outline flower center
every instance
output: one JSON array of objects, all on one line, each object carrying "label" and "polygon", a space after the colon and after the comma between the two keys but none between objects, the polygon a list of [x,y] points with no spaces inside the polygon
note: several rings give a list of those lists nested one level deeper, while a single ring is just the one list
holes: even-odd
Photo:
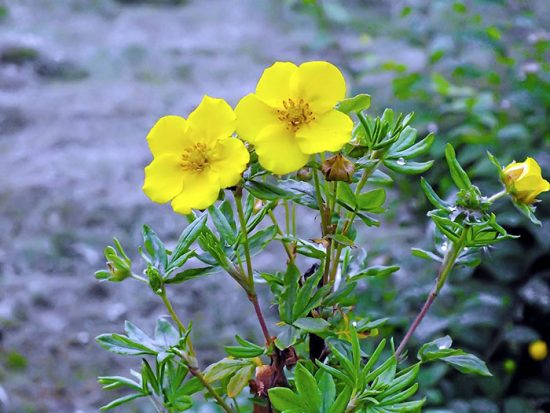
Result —
[{"label": "flower center", "polygon": [[186,171],[201,172],[205,170],[210,164],[210,148],[206,144],[202,143],[197,143],[185,149],[183,154],[181,156],[181,161],[180,166]]},{"label": "flower center", "polygon": [[309,104],[302,99],[295,101],[289,98],[289,99],[283,101],[283,105],[284,109],[277,110],[278,119],[286,123],[288,129],[294,132],[298,130],[302,125],[310,122],[315,119],[313,113],[310,109]]}]

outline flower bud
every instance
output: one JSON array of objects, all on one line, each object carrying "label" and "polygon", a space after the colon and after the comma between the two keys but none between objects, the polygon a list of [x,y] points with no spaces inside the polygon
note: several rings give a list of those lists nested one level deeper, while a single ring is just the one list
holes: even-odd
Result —
[{"label": "flower bud", "polygon": [[311,169],[309,168],[301,168],[297,173],[297,179],[300,181],[310,181],[312,177]]},{"label": "flower bud", "polygon": [[323,162],[321,166],[321,170],[325,177],[327,181],[336,181],[351,182],[355,169],[354,164],[339,153]]},{"label": "flower bud", "polygon": [[537,162],[532,158],[528,158],[523,162],[514,162],[505,167],[503,170],[504,183],[507,191],[516,202],[524,204],[531,204],[536,201],[536,197],[541,193],[550,190],[550,183],[544,179],[541,174],[541,169]]},{"label": "flower bud", "polygon": [[548,355],[548,348],[546,343],[542,340],[537,340],[530,343],[528,350],[529,354],[533,360],[537,361],[541,361],[545,359]]}]

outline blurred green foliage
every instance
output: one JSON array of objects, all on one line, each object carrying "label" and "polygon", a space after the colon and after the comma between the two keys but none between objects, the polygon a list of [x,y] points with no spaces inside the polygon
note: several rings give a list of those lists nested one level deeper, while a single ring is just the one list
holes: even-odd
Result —
[{"label": "blurred green foliage", "polygon": [[[318,24],[319,36],[313,47],[323,47],[337,54],[355,80],[355,93],[367,92],[386,99],[372,104],[376,108],[389,104],[403,111],[415,111],[415,120],[437,136],[431,152],[434,159],[442,158],[446,142],[452,142],[462,163],[479,186],[488,192],[499,190],[493,167],[484,154],[488,149],[505,164],[531,156],[539,161],[546,177],[550,176],[550,31],[550,11],[547,1],[478,0],[474,1],[414,0],[390,2],[317,0],[313,1],[286,1],[295,10],[310,14]],[[541,204],[537,213],[543,224],[542,228],[530,227],[527,220],[518,219],[510,202],[501,202],[500,216],[509,233],[522,235],[520,239],[503,244],[498,250],[485,250],[484,265],[455,273],[417,336],[423,340],[449,333],[459,345],[484,357],[494,374],[493,378],[474,381],[456,374],[445,366],[435,365],[421,373],[420,380],[432,412],[527,412],[550,411],[550,360],[534,361],[527,353],[528,344],[539,338],[550,343],[550,243],[549,239],[550,211],[548,202]],[[406,280],[390,276],[371,280],[358,307],[373,318],[385,314],[404,314],[389,325],[398,337],[419,308],[431,284],[435,268],[427,268],[411,257]],[[455,197],[450,179],[441,180],[443,162],[436,163],[426,176],[430,181],[439,182],[437,192]],[[410,202],[419,189],[412,181],[402,194],[402,204],[412,205],[412,215],[425,213],[429,206]],[[402,221],[396,212],[396,219],[403,229],[412,223]],[[437,249],[445,248],[438,239],[431,239]],[[398,303],[395,296],[404,297]]]}]

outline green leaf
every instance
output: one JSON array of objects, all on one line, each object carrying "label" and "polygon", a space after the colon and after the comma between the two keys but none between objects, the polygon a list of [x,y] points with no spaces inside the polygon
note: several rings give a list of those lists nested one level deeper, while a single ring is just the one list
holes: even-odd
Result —
[{"label": "green leaf", "polygon": [[252,375],[255,369],[255,365],[249,365],[240,369],[232,376],[227,385],[227,396],[233,398],[239,395],[244,388],[252,377]]},{"label": "green leaf", "polygon": [[171,263],[175,261],[182,255],[187,252],[192,243],[195,241],[205,227],[207,219],[207,214],[203,214],[203,215],[196,219],[188,225],[182,233],[179,238],[176,246],[171,256]]},{"label": "green leaf", "polygon": [[337,243],[346,246],[352,247],[355,245],[353,241],[344,235],[339,233],[335,233],[337,234],[330,235],[330,238]]},{"label": "green leaf", "polygon": [[207,367],[204,372],[204,376],[207,382],[211,383],[217,380],[220,380],[233,374],[238,370],[245,366],[251,365],[249,360],[242,360],[227,358],[225,358]]},{"label": "green leaf", "polygon": [[395,160],[390,160],[386,159],[383,163],[387,167],[395,172],[407,174],[419,174],[427,171],[433,165],[434,161],[432,160],[425,162],[415,162],[407,161],[403,159]]},{"label": "green leaf", "polygon": [[460,189],[469,190],[472,185],[470,180],[467,174],[461,166],[456,158],[456,154],[454,149],[452,145],[448,143],[445,150],[445,155],[449,168],[452,178],[456,186]]},{"label": "green leaf", "polygon": [[159,352],[155,350],[143,345],[124,336],[116,334],[104,334],[97,337],[96,340],[103,348],[113,353],[124,355],[155,355]]},{"label": "green leaf", "polygon": [[167,264],[167,255],[165,247],[163,243],[159,238],[155,232],[148,226],[144,225],[142,229],[142,233],[144,242],[145,249],[151,258],[154,266],[162,269],[166,268]]},{"label": "green leaf", "polygon": [[344,387],[344,388],[340,393],[335,402],[331,407],[329,413],[344,413],[350,399],[352,391],[350,387]]},{"label": "green leaf", "polygon": [[318,381],[318,387],[321,392],[322,396],[322,401],[321,406],[320,413],[329,413],[330,409],[334,402],[336,397],[336,388],[334,380],[331,375],[325,372],[321,372]]},{"label": "green leaf", "polygon": [[423,139],[419,142],[413,145],[406,149],[399,151],[391,151],[389,158],[397,159],[400,158],[408,159],[422,155],[428,153],[435,139],[435,135],[430,133]]},{"label": "green leaf", "polygon": [[295,319],[306,316],[312,308],[311,307],[311,301],[318,287],[320,281],[323,274],[321,267],[319,267],[312,275],[307,278],[298,292],[297,297],[292,309],[293,319]]},{"label": "green leaf", "polygon": [[305,403],[303,403],[300,397],[287,388],[279,387],[268,389],[269,399],[271,403],[277,410],[282,412],[306,408]]},{"label": "green leaf", "polygon": [[320,333],[328,331],[330,327],[330,323],[325,320],[321,318],[303,317],[305,318],[300,318],[294,321],[293,325],[307,332],[316,333]]},{"label": "green leaf", "polygon": [[429,183],[421,176],[421,186],[427,198],[431,204],[435,207],[446,211],[450,211],[450,205],[441,199],[433,189]]},{"label": "green leaf", "polygon": [[293,263],[288,265],[288,266],[284,276],[284,287],[279,300],[279,312],[281,320],[289,324],[293,324],[293,307],[297,297],[299,285],[300,272],[297,266]]},{"label": "green leaf", "polygon": [[236,241],[236,235],[232,227],[221,210],[212,205],[208,209],[213,222],[219,234],[222,241],[227,245],[232,246]]},{"label": "green leaf", "polygon": [[295,197],[295,194],[280,187],[262,182],[250,180],[245,182],[245,188],[255,197],[259,199],[273,201],[271,200],[287,199],[291,199]]},{"label": "green leaf", "polygon": [[125,387],[128,387],[134,390],[141,392],[142,388],[137,382],[131,379],[125,377],[119,376],[102,376],[98,377],[98,381],[102,386],[103,390],[114,390]]},{"label": "green leaf", "polygon": [[321,407],[322,401],[322,395],[312,374],[300,363],[298,363],[295,369],[295,377],[294,375],[296,389],[300,397],[308,407],[308,412],[314,413],[318,413]]},{"label": "green leaf", "polygon": [[101,411],[105,411],[109,410],[126,403],[133,400],[141,397],[145,397],[147,395],[140,393],[134,393],[119,398],[100,408]]},{"label": "green leaf", "polygon": [[344,99],[337,104],[336,109],[344,113],[349,114],[366,110],[370,107],[371,101],[371,96],[367,94],[360,94],[353,97]]},{"label": "green leaf", "polygon": [[170,322],[163,318],[159,318],[157,321],[155,331],[155,340],[156,344],[165,347],[175,346],[180,341],[180,335],[178,331]]},{"label": "green leaf", "polygon": [[251,256],[255,256],[266,248],[270,241],[274,239],[277,234],[277,227],[273,225],[262,229],[254,233],[249,239],[249,244],[250,252]]},{"label": "green leaf", "polygon": [[382,188],[378,188],[359,195],[357,200],[358,208],[363,211],[380,212],[380,208],[384,203],[386,199],[386,191]]},{"label": "green leaf", "polygon": [[191,268],[184,270],[165,280],[165,283],[170,284],[175,284],[180,283],[196,278],[208,275],[220,271],[219,267],[208,266],[208,267]]},{"label": "green leaf", "polygon": [[466,374],[474,374],[487,377],[492,375],[484,362],[474,355],[465,353],[466,354],[448,356],[441,359],[455,368],[459,371]]},{"label": "green leaf", "polygon": [[353,192],[348,184],[344,183],[340,183],[338,186],[337,191],[337,200],[344,203],[353,209],[356,207],[357,201],[356,203],[356,198]]},{"label": "green leaf", "polygon": [[372,277],[383,276],[388,275],[399,270],[401,268],[398,266],[372,266],[361,272],[350,277],[355,281],[363,278]]},{"label": "green leaf", "polygon": [[412,255],[413,255],[420,258],[428,260],[433,260],[437,262],[443,262],[442,258],[431,252],[427,251],[417,248],[413,248],[411,249]]},{"label": "green leaf", "polygon": [[407,125],[400,134],[398,139],[392,146],[392,152],[396,153],[407,149],[413,145],[416,140],[417,130]]},{"label": "green leaf", "polygon": [[225,346],[224,348],[227,353],[231,356],[239,358],[252,358],[257,357],[264,354],[266,350],[265,348],[243,339],[237,335],[236,339],[242,346]]}]

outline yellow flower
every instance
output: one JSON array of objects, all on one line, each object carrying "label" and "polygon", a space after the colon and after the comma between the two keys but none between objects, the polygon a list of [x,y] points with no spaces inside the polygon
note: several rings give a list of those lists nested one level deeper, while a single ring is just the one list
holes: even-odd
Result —
[{"label": "yellow flower", "polygon": [[308,162],[309,155],[326,151],[338,151],[350,140],[353,123],[349,116],[334,109],[335,104],[345,97],[346,89],[345,80],[338,68],[327,62],[308,62],[298,66],[289,62],[277,62],[272,66],[265,70],[258,83],[254,94],[247,95],[240,101],[235,110],[237,117],[237,133],[246,140],[255,145],[260,164],[266,169],[276,174],[286,174],[300,169]]},{"label": "yellow flower", "polygon": [[548,354],[548,350],[546,342],[545,342],[541,340],[537,340],[531,343],[530,344],[528,350],[529,354],[533,360],[537,361],[541,361],[545,359],[546,358]]},{"label": "yellow flower", "polygon": [[537,162],[532,158],[528,158],[523,162],[514,162],[505,167],[503,171],[504,177],[504,182],[507,190],[517,202],[525,204],[532,204],[540,193],[550,190],[550,183],[541,177],[541,169]]},{"label": "yellow flower", "polygon": [[249,160],[249,154],[242,140],[231,137],[235,130],[235,115],[232,109],[224,100],[205,96],[200,104],[189,116],[187,120],[178,116],[166,116],[158,120],[146,137],[154,159],[145,169],[144,192],[153,202],[164,203],[170,201],[174,211],[183,214],[189,214],[192,209],[204,209],[216,202],[220,189],[236,185],[239,182]]}]

